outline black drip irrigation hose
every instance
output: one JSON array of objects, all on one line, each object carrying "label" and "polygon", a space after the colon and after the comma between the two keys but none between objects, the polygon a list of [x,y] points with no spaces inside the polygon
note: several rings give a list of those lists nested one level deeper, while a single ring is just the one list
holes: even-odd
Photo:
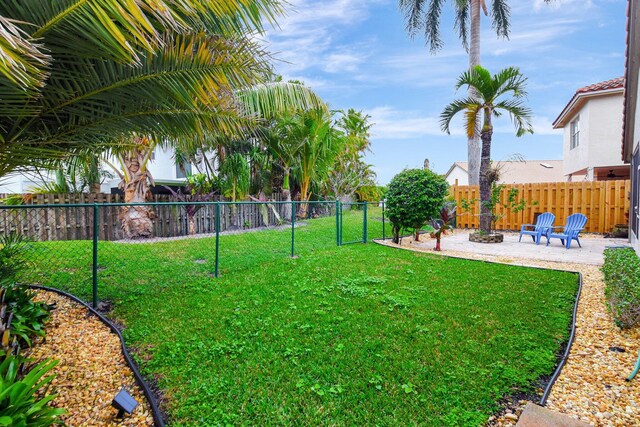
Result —
[{"label": "black drip irrigation hose", "polygon": [[[578,275],[578,289],[576,294],[571,323],[570,335],[564,352],[555,371],[554,372],[545,388],[542,396],[538,405],[545,406],[548,398],[552,388],[560,374],[569,356],[572,345],[575,339],[576,323],[577,312],[582,289],[582,273],[574,271],[551,268],[545,268],[533,266],[513,265],[529,268],[533,268],[543,270],[547,270],[572,273]],[[493,264],[509,265],[488,260],[464,258],[447,255],[440,253],[441,256],[452,258],[466,259],[472,261],[476,261]],[[410,250],[412,249],[398,246],[392,246],[381,243],[389,239],[371,239],[376,243],[389,247],[402,250]],[[417,251],[424,253],[430,253],[425,251]]]},{"label": "black drip irrigation hose", "polygon": [[126,347],[124,339],[119,329],[110,321],[100,313],[84,302],[75,296],[66,292],[53,288],[37,285],[29,285],[29,288],[53,292],[66,297],[80,304],[84,307],[91,313],[96,316],[116,334],[119,338],[121,345],[122,352],[127,363],[133,372],[136,382],[141,388],[150,405],[155,427],[164,427],[165,425],[162,415],[157,405],[156,399],[149,386],[144,380],[138,369],[136,364],[131,357]]}]

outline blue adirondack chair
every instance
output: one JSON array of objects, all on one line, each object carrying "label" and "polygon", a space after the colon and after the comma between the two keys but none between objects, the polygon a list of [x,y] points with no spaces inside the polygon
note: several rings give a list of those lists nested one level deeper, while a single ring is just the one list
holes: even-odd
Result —
[{"label": "blue adirondack chair", "polygon": [[[572,240],[576,240],[580,248],[579,234],[584,228],[587,221],[587,217],[580,213],[576,213],[569,216],[562,232],[558,232],[556,233],[552,231],[547,234],[547,246],[549,245],[551,237],[560,239],[562,243],[569,250]],[[559,228],[558,226],[553,228]]]},{"label": "blue adirondack chair", "polygon": [[[535,243],[539,244],[542,236],[546,236],[548,232],[552,229],[555,219],[555,215],[549,212],[545,212],[537,217],[536,224],[522,224],[520,233],[519,240],[520,243],[523,235],[530,235]],[[527,229],[533,226],[533,229]]]}]

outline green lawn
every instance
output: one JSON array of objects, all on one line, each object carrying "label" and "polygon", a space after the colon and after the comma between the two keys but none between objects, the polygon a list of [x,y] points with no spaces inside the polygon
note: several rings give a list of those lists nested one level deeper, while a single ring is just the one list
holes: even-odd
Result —
[{"label": "green lawn", "polygon": [[[163,403],[172,426],[255,425],[315,426],[320,425],[482,425],[498,408],[498,402],[504,395],[531,390],[537,378],[552,372],[561,342],[566,341],[577,280],[572,274],[454,259],[397,250],[370,243],[336,247],[335,218],[315,219],[296,230],[296,259],[289,258],[290,231],[268,231],[221,237],[221,278],[212,278],[213,238],[135,245],[103,242],[100,246],[100,297],[114,302],[113,317],[126,326],[125,339],[135,350],[143,374],[155,379],[164,396]],[[88,242],[36,243],[30,280],[70,290],[86,298],[90,295],[89,271],[91,252]],[[356,236],[361,224],[361,213],[345,215],[345,227]],[[370,218],[370,236],[380,235],[380,223],[372,211]]]}]

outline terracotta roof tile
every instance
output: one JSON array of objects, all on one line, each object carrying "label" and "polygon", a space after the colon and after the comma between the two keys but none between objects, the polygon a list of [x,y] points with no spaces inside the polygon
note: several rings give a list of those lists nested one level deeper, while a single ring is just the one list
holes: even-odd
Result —
[{"label": "terracotta roof tile", "polygon": [[576,91],[576,94],[594,92],[619,88],[624,88],[625,77],[620,77],[609,80],[589,85],[581,88]]},{"label": "terracotta roof tile", "polygon": [[578,104],[583,96],[598,96],[588,94],[596,94],[603,91],[610,90],[620,89],[624,90],[625,84],[625,77],[619,77],[613,79],[589,85],[578,89],[563,109],[559,116],[554,120],[553,125],[556,129],[565,125],[561,121],[568,111],[574,107],[575,107],[574,102]]}]

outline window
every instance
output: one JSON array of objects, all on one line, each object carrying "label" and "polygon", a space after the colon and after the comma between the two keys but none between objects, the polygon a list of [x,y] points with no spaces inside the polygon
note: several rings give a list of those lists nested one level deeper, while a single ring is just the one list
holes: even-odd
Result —
[{"label": "window", "polygon": [[570,149],[572,149],[576,148],[579,144],[579,134],[580,130],[579,125],[579,115],[578,117],[570,123]]},{"label": "window", "polygon": [[176,178],[178,179],[185,178],[190,175],[192,174],[192,167],[190,163],[188,162],[184,162],[176,165]]}]

